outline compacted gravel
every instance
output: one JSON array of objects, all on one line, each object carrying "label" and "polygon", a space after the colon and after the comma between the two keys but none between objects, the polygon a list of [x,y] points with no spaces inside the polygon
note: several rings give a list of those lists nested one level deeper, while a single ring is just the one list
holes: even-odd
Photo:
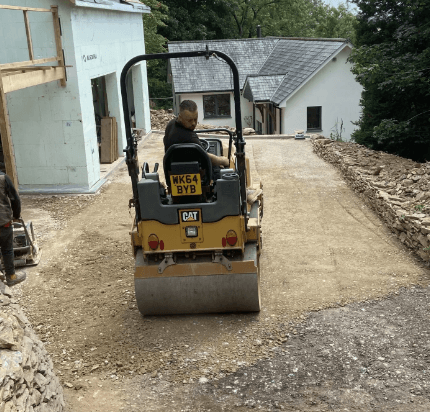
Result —
[{"label": "compacted gravel", "polygon": [[[33,219],[36,232],[44,234],[43,258],[38,267],[29,270],[28,282],[16,288],[17,295],[52,356],[56,370],[65,387],[68,411],[166,411],[295,410],[299,411],[348,410],[425,410],[428,398],[426,384],[427,363],[428,309],[426,305],[428,270],[395,239],[378,218],[348,187],[334,168],[316,156],[309,141],[269,140],[249,140],[246,149],[251,161],[254,183],[261,179],[264,185],[263,252],[261,263],[262,312],[249,314],[141,317],[136,307],[133,285],[133,263],[129,235],[132,219],[127,208],[132,186],[123,164],[102,192],[92,198],[65,197],[26,199],[24,215]],[[139,160],[162,164],[163,147],[161,134],[155,134],[140,145]]]}]

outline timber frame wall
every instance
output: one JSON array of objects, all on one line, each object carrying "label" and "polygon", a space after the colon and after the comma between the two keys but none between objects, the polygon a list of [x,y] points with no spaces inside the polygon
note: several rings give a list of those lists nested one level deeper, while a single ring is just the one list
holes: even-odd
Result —
[{"label": "timber frame wall", "polygon": [[[66,75],[64,59],[61,38],[61,33],[57,6],[53,6],[49,9],[0,5],[0,9],[19,10],[23,11],[26,32],[29,58],[28,61],[4,64],[0,64],[0,133],[6,169],[6,173],[12,180],[18,191],[18,181],[8,113],[6,97],[6,93],[54,81],[59,81],[60,85],[66,87]],[[33,48],[28,12],[47,12],[52,13],[55,37],[56,51],[57,55],[53,57],[34,60]],[[44,65],[47,63],[56,63],[56,65]]]}]

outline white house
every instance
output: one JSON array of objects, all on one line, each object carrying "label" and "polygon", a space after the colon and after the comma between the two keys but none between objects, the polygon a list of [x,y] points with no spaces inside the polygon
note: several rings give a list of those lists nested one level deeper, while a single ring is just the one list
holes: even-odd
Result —
[{"label": "white house", "polygon": [[[66,85],[62,88],[57,81],[10,92],[6,96],[19,185],[22,193],[36,191],[92,192],[100,186],[100,162],[97,130],[102,116],[116,117],[118,125],[118,151],[121,157],[126,144],[120,88],[120,76],[123,66],[129,59],[145,52],[142,14],[151,12],[149,8],[138,0],[123,1],[119,0],[1,0],[0,4],[36,8],[50,8],[52,4],[58,6],[63,51],[66,68]],[[2,64],[29,60],[26,33],[22,11],[0,9],[0,69]],[[146,69],[146,64],[142,63],[133,67],[129,82],[132,91],[130,101],[132,109],[135,113],[135,126],[149,132],[151,128]],[[56,55],[52,15],[30,10],[27,14],[29,19],[35,60]]]},{"label": "white house", "polygon": [[[328,136],[343,123],[342,138],[348,140],[354,129],[352,122],[358,120],[360,115],[359,103],[362,89],[350,70],[351,66],[347,59],[353,47],[346,39],[285,38],[268,37],[262,38],[227,40],[176,42],[169,43],[170,52],[205,50],[207,44],[209,49],[226,53],[236,64],[239,71],[241,92],[242,122],[244,127],[252,127],[260,134],[292,134],[297,130],[322,133]],[[199,122],[219,126],[235,126],[232,78],[229,66],[221,59],[211,57],[208,61],[204,58],[192,58],[172,59],[170,63],[170,73],[173,86],[175,111],[181,101],[187,99],[193,100],[199,105]]]}]

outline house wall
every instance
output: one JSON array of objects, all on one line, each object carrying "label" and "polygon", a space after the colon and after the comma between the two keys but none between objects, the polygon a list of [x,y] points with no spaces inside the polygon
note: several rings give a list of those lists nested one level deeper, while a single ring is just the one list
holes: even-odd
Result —
[{"label": "house wall", "polygon": [[342,119],[344,130],[341,137],[345,140],[350,140],[351,133],[355,130],[355,126],[351,122],[359,119],[361,109],[359,105],[362,88],[356,81],[350,70],[351,64],[346,61],[350,53],[350,49],[346,48],[338,54],[335,62],[331,61],[323,68],[311,79],[281,106],[285,106],[284,115],[282,121],[282,133],[286,134],[290,134],[299,129],[307,130],[307,107],[314,106],[322,106],[322,111],[321,134],[329,137],[336,123],[340,124]]},{"label": "house wall", "polygon": [[252,102],[250,102],[242,96],[241,97],[241,105],[242,123],[242,127],[245,128],[253,128],[253,106]]},{"label": "house wall", "polygon": [[[62,30],[62,39],[66,64],[72,66],[67,69],[67,86],[63,88],[54,82],[13,92],[7,95],[13,142],[20,186],[33,185],[66,185],[90,188],[100,180],[100,169],[91,84],[91,78],[106,76],[109,115],[117,117],[119,154],[126,145],[119,81],[121,71],[127,60],[144,52],[144,44],[142,15],[138,13],[127,13],[108,10],[75,7],[70,2],[55,0],[8,0],[7,4],[23,6],[50,8],[51,4],[58,4]],[[0,63],[28,60],[25,32],[22,11],[0,10],[2,38],[7,39],[0,47]],[[31,30],[34,44],[35,58],[48,57],[56,55],[52,24],[52,15],[48,13],[30,13]],[[137,127],[150,131],[150,116],[145,63],[133,68],[132,77],[135,99]]]}]

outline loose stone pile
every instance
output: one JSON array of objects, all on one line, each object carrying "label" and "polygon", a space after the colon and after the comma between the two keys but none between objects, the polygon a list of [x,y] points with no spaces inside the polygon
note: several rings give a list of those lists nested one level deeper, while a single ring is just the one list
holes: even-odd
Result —
[{"label": "loose stone pile", "polygon": [[324,138],[312,139],[314,151],[321,157],[339,169],[355,191],[361,194],[364,199],[379,215],[402,242],[428,263],[430,259],[430,163],[417,163],[411,160],[381,152],[374,151],[354,143],[339,142]]},{"label": "loose stone pile", "polygon": [[63,390],[58,379],[53,372],[53,364],[42,343],[32,330],[28,320],[12,297],[10,289],[0,281],[0,412],[62,412],[64,407]]},{"label": "loose stone pile", "polygon": [[[159,110],[151,110],[151,126],[152,130],[164,131],[169,121],[177,117],[173,113],[172,109],[165,110],[161,109]],[[198,124],[196,128],[197,130],[208,129],[221,128],[225,128],[229,130],[234,131],[235,129],[228,126],[216,126],[204,124]]]},{"label": "loose stone pile", "polygon": [[152,130],[157,130],[164,131],[169,121],[176,117],[171,109],[167,110],[159,109],[161,110],[155,110],[151,109],[150,114],[151,112],[151,126]]}]

